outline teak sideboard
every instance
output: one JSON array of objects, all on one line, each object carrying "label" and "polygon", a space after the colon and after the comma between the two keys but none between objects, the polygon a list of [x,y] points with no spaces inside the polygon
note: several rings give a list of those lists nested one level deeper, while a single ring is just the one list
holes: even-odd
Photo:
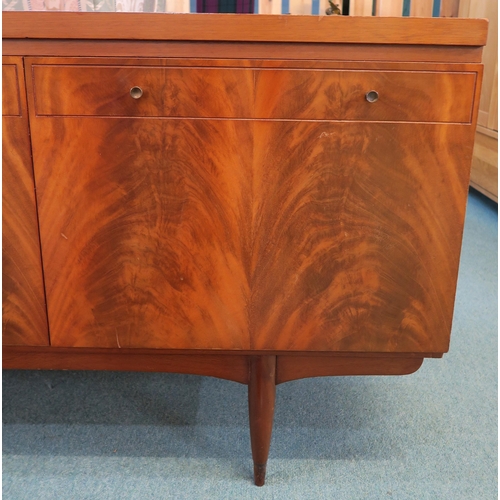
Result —
[{"label": "teak sideboard", "polygon": [[3,27],[3,367],[20,369],[133,370],[209,375],[248,384],[251,441],[256,485],[263,485],[271,436],[276,384],[305,377],[340,375],[400,375],[415,372],[426,357],[440,357],[448,351],[482,72],[481,55],[487,32],[487,21],[465,19],[382,18],[120,13],[4,12]]}]

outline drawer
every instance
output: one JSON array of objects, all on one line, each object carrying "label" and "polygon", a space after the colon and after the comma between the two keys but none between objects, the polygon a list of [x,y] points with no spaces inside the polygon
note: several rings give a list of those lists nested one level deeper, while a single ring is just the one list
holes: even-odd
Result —
[{"label": "drawer", "polygon": [[18,81],[17,66],[13,64],[2,64],[2,116],[21,116],[21,110]]},{"label": "drawer", "polygon": [[[104,116],[269,119],[436,122],[451,122],[470,123],[471,117],[476,73],[463,73],[331,70],[185,67],[50,65],[33,65],[34,89],[37,115],[50,116]],[[368,102],[365,95],[374,90],[378,96],[377,102]],[[133,97],[130,90],[138,87],[142,95]]]},{"label": "drawer", "polygon": [[[341,78],[342,108],[343,118],[347,120],[372,121],[444,122],[471,123],[476,77],[476,73],[415,72],[381,71],[344,71]],[[368,102],[365,96],[369,91],[375,91],[379,98],[374,102]]]},{"label": "drawer", "polygon": [[[277,70],[262,70],[246,68],[139,67],[135,66],[61,66],[33,65],[36,111],[38,115],[177,117],[252,118],[314,119],[323,118],[334,119],[339,116],[339,102],[336,98],[339,90],[339,71]],[[134,87],[142,88],[143,94],[139,99],[132,98],[129,91]]]},{"label": "drawer", "polygon": [[[153,117],[158,116],[187,117],[249,117],[252,107],[252,99],[253,75],[251,70],[230,69],[226,70],[198,68],[170,68],[123,66],[106,67],[100,66],[33,66],[36,107],[37,115],[135,116]],[[131,97],[130,90],[134,87],[139,87],[144,92],[140,98]]]}]

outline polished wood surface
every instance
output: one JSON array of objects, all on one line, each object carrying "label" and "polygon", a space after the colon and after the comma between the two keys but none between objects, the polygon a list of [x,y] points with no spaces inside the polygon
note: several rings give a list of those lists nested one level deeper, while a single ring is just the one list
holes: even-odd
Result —
[{"label": "polished wood surface", "polygon": [[3,110],[2,125],[2,229],[3,233],[2,248],[2,333],[4,345],[49,345],[44,292],[42,280],[42,272],[33,176],[26,104],[26,93],[24,84],[22,59],[14,57],[3,57]]},{"label": "polished wood surface", "polygon": [[[18,65],[22,62],[21,58],[5,58],[4,56],[2,67],[2,116],[14,116],[18,117],[21,116],[21,108],[18,69]],[[11,64],[6,64],[6,60],[11,61]],[[23,73],[21,73],[21,78],[23,77]]]},{"label": "polished wood surface", "polygon": [[340,61],[377,61],[381,63],[388,61],[399,61],[463,63],[481,63],[482,47],[467,46],[431,47],[407,45],[332,44],[318,43],[303,43],[229,42],[178,42],[101,40],[97,43],[91,40],[65,40],[63,45],[56,39],[7,39],[3,38],[2,49],[4,54],[30,56],[76,56],[80,57],[101,56],[108,58],[113,57],[149,57],[190,58],[197,57],[213,59],[230,58],[234,61],[239,58],[278,59],[309,61],[331,60]]},{"label": "polished wood surface", "polygon": [[[4,369],[103,370],[122,371],[167,372],[193,374],[217,377],[248,384],[250,369],[249,361],[256,351],[229,352],[190,350],[71,348],[20,346],[3,346],[2,360]],[[412,353],[394,354],[396,353],[362,353],[355,355],[351,353],[319,353],[305,352],[291,353],[276,352],[265,355],[276,357],[276,384],[308,377],[328,376],[379,375],[403,375],[412,373],[420,367],[424,357],[430,357],[430,354]]]},{"label": "polished wood surface", "polygon": [[[33,142],[52,343],[56,346],[316,350],[399,352],[446,352],[448,348],[472,146],[473,127],[457,125],[206,120],[154,120],[35,117],[32,122]],[[66,136],[75,138],[71,147],[62,147]],[[431,171],[435,181],[427,182]]]},{"label": "polished wood surface", "polygon": [[423,358],[397,358],[375,357],[371,358],[353,357],[314,356],[310,355],[296,356],[284,355],[277,358],[276,377],[276,384],[304,378],[330,376],[354,376],[363,375],[367,376],[382,375],[405,375],[413,373],[419,369],[423,362]]},{"label": "polished wood surface", "polygon": [[250,369],[248,393],[250,431],[252,455],[254,466],[254,481],[257,486],[263,486],[265,481],[266,469],[270,446],[274,416],[276,387],[276,356],[253,356],[249,358]]},{"label": "polished wood surface", "polygon": [[260,192],[259,227],[261,237],[254,245],[255,271],[252,290],[254,348],[259,349],[373,351],[446,352],[448,348],[467,191],[473,129],[459,125],[370,124],[363,123],[279,125],[268,123],[260,125],[255,137],[259,156],[254,165],[269,163],[256,192]]},{"label": "polished wood surface", "polygon": [[242,197],[240,193],[247,192],[252,168],[244,164],[252,159],[251,122],[108,119],[37,118],[32,121],[33,147],[52,346],[251,349],[247,313],[249,292],[247,275],[250,271],[249,247],[251,211],[249,196]]},{"label": "polished wood surface", "polygon": [[[400,71],[310,70],[303,69],[176,68],[120,66],[112,67],[73,65],[40,65],[35,62],[32,67],[37,115],[214,117],[223,118],[289,119],[388,121],[428,121],[469,123],[471,119],[476,73],[459,73]],[[381,95],[376,103],[368,103],[364,95],[371,90],[377,90]],[[145,93],[138,99],[133,99],[128,91],[138,85]],[[246,65],[256,64],[251,61],[238,61]],[[230,61],[213,61],[219,64]]]},{"label": "polished wood surface", "polygon": [[[348,120],[374,121],[449,122],[470,123],[472,118],[474,91],[477,77],[476,73],[462,73],[400,72],[363,71],[365,72],[343,71],[341,81],[342,109],[341,118]],[[373,89],[379,93],[379,100],[373,103],[368,103],[364,98],[365,94]]]},{"label": "polished wood surface", "polygon": [[488,21],[482,19],[388,18],[336,16],[292,16],[220,14],[185,14],[163,15],[144,13],[135,16],[129,13],[104,13],[94,12],[89,15],[69,12],[3,12],[3,38],[90,39],[226,41],[299,42],[345,43],[483,46],[486,41]]},{"label": "polished wood surface", "polygon": [[[480,57],[487,24],[481,20],[343,18],[276,16],[105,14],[4,12],[4,51],[24,56],[27,87],[5,101],[4,142],[28,166],[32,147],[51,346],[4,346],[4,367],[31,369],[96,369],[176,372],[215,376],[247,384],[255,483],[263,485],[272,429],[276,384],[306,377],[341,375],[402,375],[418,370],[424,357],[439,357],[448,350],[474,135],[482,76]],[[44,315],[24,305],[19,311],[39,326],[19,329],[17,344],[49,343]],[[31,219],[37,229],[32,174],[22,177],[31,188]],[[6,65],[4,87],[12,95],[13,69]],[[134,101],[128,93],[136,84],[144,88],[144,96]],[[21,76],[22,58],[4,61]],[[378,102],[368,103],[364,98],[369,89],[379,92]],[[23,207],[8,215],[16,230]],[[37,278],[30,275],[22,293],[29,293]],[[28,94],[30,145],[24,102]],[[45,333],[34,343],[33,330]],[[24,199],[15,190],[4,195]]]},{"label": "polished wood surface", "polygon": [[10,346],[4,346],[2,357],[4,369],[64,370],[100,370],[179,373],[217,377],[248,385],[249,375],[249,369],[248,356],[240,355],[188,352],[181,353],[177,352],[164,353],[157,350],[119,349],[88,349],[76,348],[72,349],[52,347],[41,348]]}]

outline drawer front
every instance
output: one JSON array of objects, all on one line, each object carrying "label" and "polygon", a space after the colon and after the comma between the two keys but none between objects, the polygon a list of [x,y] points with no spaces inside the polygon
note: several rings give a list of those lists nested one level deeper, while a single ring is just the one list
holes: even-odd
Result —
[{"label": "drawer front", "polygon": [[[157,117],[210,117],[217,118],[334,119],[339,116],[339,71],[263,70],[228,68],[145,67],[129,66],[41,66],[33,65],[37,115]],[[139,87],[143,92],[141,97],[133,99],[130,92],[133,87]]]},{"label": "drawer front", "polygon": [[[341,88],[343,105],[342,110],[343,118],[347,120],[374,121],[443,122],[470,123],[472,118],[476,73],[407,72],[389,71],[385,72],[375,71],[347,71],[342,73]],[[378,95],[378,99],[372,103],[367,100],[367,94],[374,90]]]},{"label": "drawer front", "polygon": [[17,66],[13,64],[2,64],[2,116],[21,116],[21,107],[19,97],[19,88],[17,70]]},{"label": "drawer front", "polygon": [[[232,69],[226,70],[143,67],[130,66],[114,67],[84,66],[33,66],[37,115],[137,116],[152,117],[166,116],[179,117],[199,116],[230,117],[234,116],[248,117],[251,110],[252,71]],[[140,98],[133,98],[129,91],[134,87],[139,87],[144,92]]]},{"label": "drawer front", "polygon": [[[33,65],[33,72],[37,115],[51,116],[191,117],[257,119],[290,119],[469,123],[471,119],[476,73],[329,70],[184,67],[49,65]],[[379,93],[377,102],[367,102],[366,95],[370,90]],[[133,98],[130,90],[138,86],[142,91],[140,98]]]}]

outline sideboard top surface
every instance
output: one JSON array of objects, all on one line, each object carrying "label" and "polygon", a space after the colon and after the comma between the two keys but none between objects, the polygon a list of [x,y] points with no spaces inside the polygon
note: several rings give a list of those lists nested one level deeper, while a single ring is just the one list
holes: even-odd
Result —
[{"label": "sideboard top surface", "polygon": [[483,46],[486,42],[488,21],[483,19],[439,18],[397,18],[330,16],[252,15],[224,14],[88,13],[63,12],[3,12],[3,39],[62,39],[188,41],[327,43],[394,45]]}]

